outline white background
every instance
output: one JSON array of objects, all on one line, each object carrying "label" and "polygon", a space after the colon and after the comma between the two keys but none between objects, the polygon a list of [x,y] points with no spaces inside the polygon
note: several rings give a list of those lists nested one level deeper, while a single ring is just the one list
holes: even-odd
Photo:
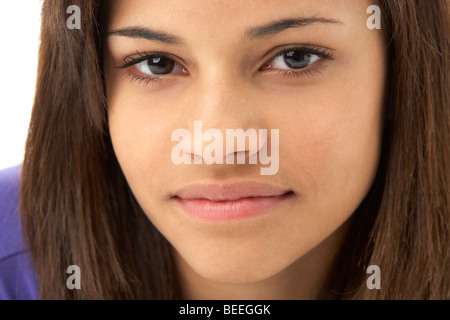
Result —
[{"label": "white background", "polygon": [[12,166],[22,163],[27,132],[34,98],[40,30],[40,11],[42,4],[42,0],[10,1],[1,1],[0,8],[0,114],[0,170]]}]

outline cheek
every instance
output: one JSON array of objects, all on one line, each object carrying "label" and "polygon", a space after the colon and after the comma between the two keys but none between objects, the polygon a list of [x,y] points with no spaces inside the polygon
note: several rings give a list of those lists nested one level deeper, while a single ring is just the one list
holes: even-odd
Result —
[{"label": "cheek", "polygon": [[[300,115],[289,117],[285,125],[296,129],[290,130],[292,134],[284,144],[284,154],[280,154],[280,159],[286,159],[286,166],[293,172],[300,183],[298,187],[301,193],[304,193],[309,204],[316,207],[317,211],[326,214],[333,212],[350,215],[368,192],[375,176],[379,161],[382,129],[381,122],[382,109],[381,92],[373,91],[374,95],[369,95],[364,92],[343,95],[336,92],[330,92],[329,98],[325,94],[321,100],[307,101],[303,104],[304,112]],[[295,145],[290,141],[296,141]]]},{"label": "cheek", "polygon": [[135,171],[143,170],[150,173],[155,168],[158,157],[164,154],[163,149],[164,145],[162,141],[159,137],[163,134],[164,127],[161,119],[162,115],[157,113],[158,108],[152,108],[152,99],[141,94],[144,88],[134,88],[129,81],[124,81],[123,77],[118,70],[113,67],[110,56],[106,57],[107,64],[105,77],[106,81],[108,108],[108,120],[110,135],[116,156],[127,179],[132,178]]},{"label": "cheek", "polygon": [[120,95],[108,97],[108,117],[110,134],[114,150],[122,170],[129,184],[136,196],[143,194],[146,198],[150,194],[157,194],[157,192],[150,193],[149,191],[159,189],[152,186],[156,177],[165,163],[169,163],[170,159],[170,145],[165,137],[170,137],[170,125],[168,125],[168,119],[156,111],[157,108],[152,108],[150,103],[144,99],[133,98],[128,95],[121,96]]}]

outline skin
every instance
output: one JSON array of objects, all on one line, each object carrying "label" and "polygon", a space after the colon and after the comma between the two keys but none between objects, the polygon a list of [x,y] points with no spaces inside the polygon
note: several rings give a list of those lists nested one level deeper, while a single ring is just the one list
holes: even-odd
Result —
[{"label": "skin", "polygon": [[[109,6],[107,31],[136,26],[147,27],[182,38],[183,46],[116,35],[105,36],[105,70],[108,105],[109,127],[115,152],[124,174],[135,196],[148,217],[173,246],[180,272],[184,297],[189,299],[313,299],[317,297],[330,272],[331,265],[345,235],[349,218],[364,198],[373,182],[379,161],[382,130],[385,66],[384,39],[380,30],[371,30],[366,27],[368,1],[322,0],[319,7],[316,0],[215,1],[207,0],[186,1],[182,0],[153,1],[115,0]],[[260,176],[259,165],[174,165],[171,160],[171,151],[176,143],[170,140],[172,132],[179,128],[193,129],[194,120],[202,120],[204,128],[217,128],[224,132],[228,128],[280,129],[280,165],[277,175]],[[295,195],[267,214],[243,220],[219,222],[200,221],[188,215],[176,205],[170,197],[178,188],[197,182],[259,181],[294,191]],[[130,80],[126,73],[137,70],[116,68],[127,56],[136,56],[136,52],[164,52],[179,60],[185,70],[148,83]],[[323,59],[306,68],[310,73],[299,76],[286,76],[276,68],[263,68],[282,47],[305,44],[330,49],[335,59]],[[340,21],[336,23],[316,23],[299,28],[291,28],[263,38],[243,41],[246,30],[282,19],[298,17],[320,17]]]}]

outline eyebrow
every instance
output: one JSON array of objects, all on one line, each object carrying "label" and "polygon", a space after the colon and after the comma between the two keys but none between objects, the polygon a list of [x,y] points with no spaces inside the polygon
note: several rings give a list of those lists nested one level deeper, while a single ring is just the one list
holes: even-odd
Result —
[{"label": "eyebrow", "polygon": [[[298,28],[308,26],[315,23],[336,24],[341,24],[340,20],[329,19],[318,17],[311,17],[305,18],[299,17],[301,18],[288,18],[275,21],[265,25],[252,28],[246,31],[243,38],[246,41],[265,38],[276,34],[291,28]],[[172,45],[184,45],[184,41],[179,37],[165,32],[153,30],[145,27],[133,26],[135,27],[129,27],[118,29],[108,32],[107,36],[121,36],[138,39],[144,39],[152,41],[157,41]]]},{"label": "eyebrow", "polygon": [[173,45],[182,45],[183,43],[182,39],[176,36],[163,32],[152,30],[142,27],[128,27],[124,28],[115,30],[108,32],[107,36],[115,35],[120,36],[128,37],[129,38],[144,39],[153,41],[157,41]]},{"label": "eyebrow", "polygon": [[302,17],[298,18],[289,18],[275,21],[263,26],[252,28],[245,32],[244,36],[244,40],[248,41],[255,39],[260,39],[268,37],[286,30],[288,29],[297,28],[308,26],[312,24],[318,23],[331,24],[342,24],[342,22],[338,20],[322,18],[320,17],[311,17],[305,18]]}]

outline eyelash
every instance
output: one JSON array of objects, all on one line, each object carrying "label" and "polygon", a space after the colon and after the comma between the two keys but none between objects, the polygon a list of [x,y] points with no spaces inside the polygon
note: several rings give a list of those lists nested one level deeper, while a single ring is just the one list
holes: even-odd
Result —
[{"label": "eyelash", "polygon": [[[126,69],[131,67],[139,63],[147,60],[155,56],[161,56],[168,57],[168,55],[164,53],[155,52],[153,53],[149,53],[145,52],[141,53],[138,51],[135,52],[139,55],[139,58],[130,57],[130,56],[126,57],[122,62],[117,68],[122,69]],[[132,83],[136,81],[140,84],[144,84],[146,86],[153,81],[157,81],[161,80],[164,76],[146,76],[140,75],[133,71],[129,70],[125,73],[124,78],[128,79]]]},{"label": "eyelash", "polygon": [[[275,69],[271,72],[284,76],[293,77],[298,78],[305,77],[309,78],[313,76],[317,73],[321,73],[325,69],[327,65],[324,60],[331,61],[335,59],[333,52],[329,49],[323,47],[319,47],[307,45],[301,46],[293,46],[282,50],[274,55],[271,55],[271,58],[264,64],[266,65],[277,57],[285,54],[291,51],[296,50],[300,51],[304,54],[310,54],[319,56],[321,59],[311,65],[301,69],[296,70],[294,69]],[[315,67],[311,67],[315,65]]]},{"label": "eyelash", "polygon": [[144,76],[140,75],[133,71],[130,70],[125,73],[124,78],[129,80],[131,82],[129,83],[137,82],[138,84],[142,84],[145,86],[154,81],[159,81],[163,79],[162,76]]},{"label": "eyelash", "polygon": [[[287,77],[301,78],[303,77],[310,78],[317,73],[321,73],[326,67],[326,63],[322,60],[326,60],[331,61],[335,59],[334,55],[331,50],[326,48],[307,45],[303,45],[301,46],[293,46],[279,51],[271,56],[261,69],[262,69],[276,58],[294,50],[300,51],[304,54],[310,54],[319,56],[320,60],[312,64],[311,66],[318,64],[313,68],[309,68],[310,66],[298,70],[292,69],[293,70],[283,69],[275,69],[270,72]],[[123,69],[127,69],[133,66],[156,56],[162,56],[175,61],[175,63],[178,63],[167,54],[158,52],[149,53],[136,51],[138,58],[127,56],[117,68]],[[126,74],[124,75],[131,83],[136,81],[140,84],[144,84],[146,87],[150,82],[159,81],[166,78],[166,75],[153,76],[145,75],[141,75],[134,71],[128,70]]]}]

